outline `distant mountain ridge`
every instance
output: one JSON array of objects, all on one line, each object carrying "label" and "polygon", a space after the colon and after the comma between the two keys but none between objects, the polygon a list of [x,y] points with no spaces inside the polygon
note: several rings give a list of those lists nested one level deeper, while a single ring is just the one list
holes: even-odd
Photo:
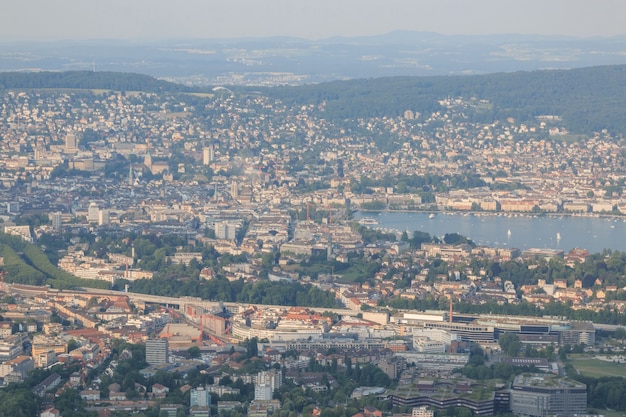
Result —
[{"label": "distant mountain ridge", "polygon": [[88,70],[140,73],[188,85],[239,85],[254,86],[299,85],[337,80],[402,76],[428,76],[482,74],[547,69],[565,69],[626,64],[626,37],[572,37],[541,35],[502,34],[496,35],[448,35],[430,32],[396,31],[372,36],[335,37],[315,40],[291,37],[270,37],[215,39],[128,40],[96,40],[33,42],[0,42],[0,71],[49,71]]}]

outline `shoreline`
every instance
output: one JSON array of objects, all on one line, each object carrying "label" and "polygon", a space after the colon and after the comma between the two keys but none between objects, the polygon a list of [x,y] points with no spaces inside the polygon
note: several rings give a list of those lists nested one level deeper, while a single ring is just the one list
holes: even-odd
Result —
[{"label": "shoreline", "polygon": [[418,210],[400,209],[396,210],[392,209],[373,210],[361,209],[355,209],[352,213],[421,213],[426,214],[461,215],[465,216],[470,215],[477,217],[489,216],[500,217],[526,217],[530,218],[549,217],[555,218],[562,217],[570,217],[620,219],[626,220],[626,214],[585,213],[555,212],[536,213],[522,212],[502,212],[480,211],[465,211],[443,210]]}]

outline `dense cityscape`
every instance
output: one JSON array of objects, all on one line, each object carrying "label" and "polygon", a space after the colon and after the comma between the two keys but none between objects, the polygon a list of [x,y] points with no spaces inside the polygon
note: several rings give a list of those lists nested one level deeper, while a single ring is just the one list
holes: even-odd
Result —
[{"label": "dense cityscape", "polygon": [[581,249],[482,247],[456,232],[437,238],[421,231],[381,230],[374,218],[353,219],[355,211],[469,212],[480,216],[515,215],[623,216],[626,212],[624,136],[606,129],[591,134],[571,133],[559,114],[545,114],[523,122],[510,117],[488,123],[469,116],[494,105],[476,97],[441,97],[431,115],[407,108],[401,116],[371,117],[337,121],[321,103],[293,107],[261,93],[220,88],[208,93],[188,93],[55,89],[9,89],[0,91],[0,197],[2,281],[0,305],[0,402],[6,405],[5,415],[76,416],[87,415],[337,417],[606,414],[626,411],[625,348],[626,254],[608,248],[600,254]]}]

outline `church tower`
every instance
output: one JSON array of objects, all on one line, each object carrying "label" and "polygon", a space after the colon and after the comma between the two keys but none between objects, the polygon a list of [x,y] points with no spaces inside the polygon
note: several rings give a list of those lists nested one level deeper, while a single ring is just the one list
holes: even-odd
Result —
[{"label": "church tower", "polygon": [[147,170],[152,171],[152,163],[153,165],[151,154],[148,152],[145,156],[144,161],[144,165],[149,169]]}]

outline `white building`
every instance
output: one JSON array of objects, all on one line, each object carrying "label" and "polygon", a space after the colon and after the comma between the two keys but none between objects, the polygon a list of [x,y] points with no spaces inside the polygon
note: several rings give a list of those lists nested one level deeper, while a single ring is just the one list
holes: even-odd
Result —
[{"label": "white building", "polygon": [[273,398],[273,390],[272,390],[270,385],[264,384],[256,384],[255,387],[255,398],[254,396],[255,401],[263,401],[272,400]]},{"label": "white building", "polygon": [[257,374],[255,383],[259,385],[269,385],[272,391],[279,389],[282,385],[282,370],[271,369],[273,370],[263,371]]},{"label": "white building", "polygon": [[168,341],[165,339],[151,339],[146,341],[146,360],[150,365],[154,365],[165,364],[168,362]]},{"label": "white building", "polygon": [[98,225],[106,225],[110,224],[110,211],[107,209],[100,209],[98,215]]},{"label": "white building", "polygon": [[99,220],[99,208],[96,202],[91,202],[88,208],[87,217],[88,222],[93,223],[97,223]]},{"label": "white building", "polygon": [[196,406],[201,407],[207,407],[211,405],[211,397],[209,391],[203,387],[199,387],[191,390],[190,395],[190,406],[192,407]]},{"label": "white building", "polygon": [[203,165],[209,165],[214,159],[214,150],[213,146],[211,146],[203,148]]},{"label": "white building", "polygon": [[236,225],[226,222],[216,222],[215,225],[215,230],[216,238],[218,239],[231,240],[235,240],[236,236]]}]

